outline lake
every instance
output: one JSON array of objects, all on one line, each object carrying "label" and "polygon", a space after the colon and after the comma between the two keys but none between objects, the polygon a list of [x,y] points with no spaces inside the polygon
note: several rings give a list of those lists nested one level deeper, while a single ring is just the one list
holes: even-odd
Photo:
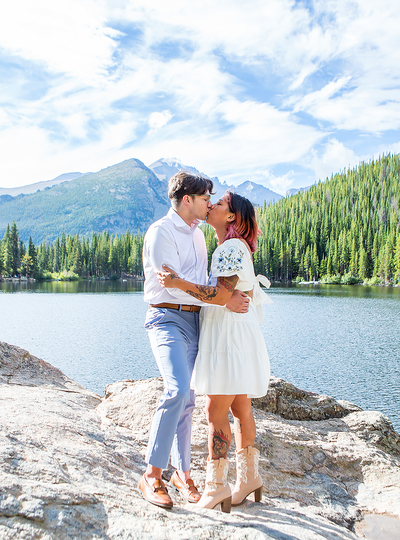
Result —
[{"label": "lake", "polygon": [[[367,410],[380,410],[389,417],[396,429],[400,432],[400,288],[326,285],[292,285],[285,287],[273,286],[268,292],[274,303],[263,307],[265,323],[262,329],[270,355],[272,373],[303,389],[350,401]],[[0,340],[25,348],[32,354],[49,362],[86,387],[103,396],[105,384],[124,379],[148,378],[159,375],[143,325],[147,306],[143,301],[142,282],[101,282],[0,283]]]}]

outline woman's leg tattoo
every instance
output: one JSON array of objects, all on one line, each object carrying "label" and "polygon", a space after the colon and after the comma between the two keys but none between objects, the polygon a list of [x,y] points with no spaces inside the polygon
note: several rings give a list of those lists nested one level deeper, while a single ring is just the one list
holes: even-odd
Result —
[{"label": "woman's leg tattoo", "polygon": [[222,430],[212,432],[212,446],[213,452],[212,459],[226,458],[228,453],[229,445],[229,439],[228,435],[224,434]]}]

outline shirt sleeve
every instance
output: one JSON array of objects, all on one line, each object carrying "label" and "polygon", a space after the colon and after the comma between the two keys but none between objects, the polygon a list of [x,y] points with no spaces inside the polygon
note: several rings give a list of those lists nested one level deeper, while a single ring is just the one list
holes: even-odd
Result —
[{"label": "shirt sleeve", "polygon": [[[165,264],[175,271],[181,278],[186,279],[182,272],[180,259],[174,237],[170,233],[162,227],[156,227],[152,232],[148,242],[148,256],[151,264],[155,272],[163,271],[162,265]],[[168,288],[167,291],[179,304],[184,304],[204,306],[209,305],[177,288]]]},{"label": "shirt sleeve", "polygon": [[228,277],[230,276],[237,275],[241,280],[245,280],[246,276],[244,271],[246,252],[247,249],[239,239],[232,239],[226,241],[217,248],[213,255],[212,260],[211,273],[213,278],[224,276]]},{"label": "shirt sleeve", "polygon": [[148,256],[152,266],[156,272],[163,271],[162,265],[166,264],[182,277],[181,266],[177,247],[173,236],[166,231],[163,227],[160,226],[153,229],[151,237],[148,242]]}]

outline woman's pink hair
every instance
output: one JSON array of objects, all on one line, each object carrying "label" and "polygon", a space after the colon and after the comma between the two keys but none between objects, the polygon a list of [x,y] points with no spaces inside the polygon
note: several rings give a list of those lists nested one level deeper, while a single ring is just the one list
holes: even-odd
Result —
[{"label": "woman's pink hair", "polygon": [[235,238],[240,238],[245,240],[249,246],[253,254],[257,248],[257,236],[262,233],[258,228],[254,208],[251,202],[246,198],[231,191],[227,191],[225,195],[229,208],[230,212],[235,213],[235,220],[227,225],[225,240]]}]

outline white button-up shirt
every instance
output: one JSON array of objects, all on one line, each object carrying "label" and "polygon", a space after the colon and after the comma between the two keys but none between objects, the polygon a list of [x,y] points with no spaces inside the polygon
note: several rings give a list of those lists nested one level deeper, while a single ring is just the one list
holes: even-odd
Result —
[{"label": "white button-up shirt", "polygon": [[207,281],[207,253],[204,234],[198,227],[199,221],[194,221],[190,226],[171,208],[166,216],[152,224],[145,235],[143,251],[143,262],[145,275],[144,292],[144,301],[153,304],[164,303],[198,305],[209,305],[178,289],[163,288],[158,281],[156,272],[163,270],[161,265],[166,264],[177,273],[180,277],[193,283],[204,285]]}]

